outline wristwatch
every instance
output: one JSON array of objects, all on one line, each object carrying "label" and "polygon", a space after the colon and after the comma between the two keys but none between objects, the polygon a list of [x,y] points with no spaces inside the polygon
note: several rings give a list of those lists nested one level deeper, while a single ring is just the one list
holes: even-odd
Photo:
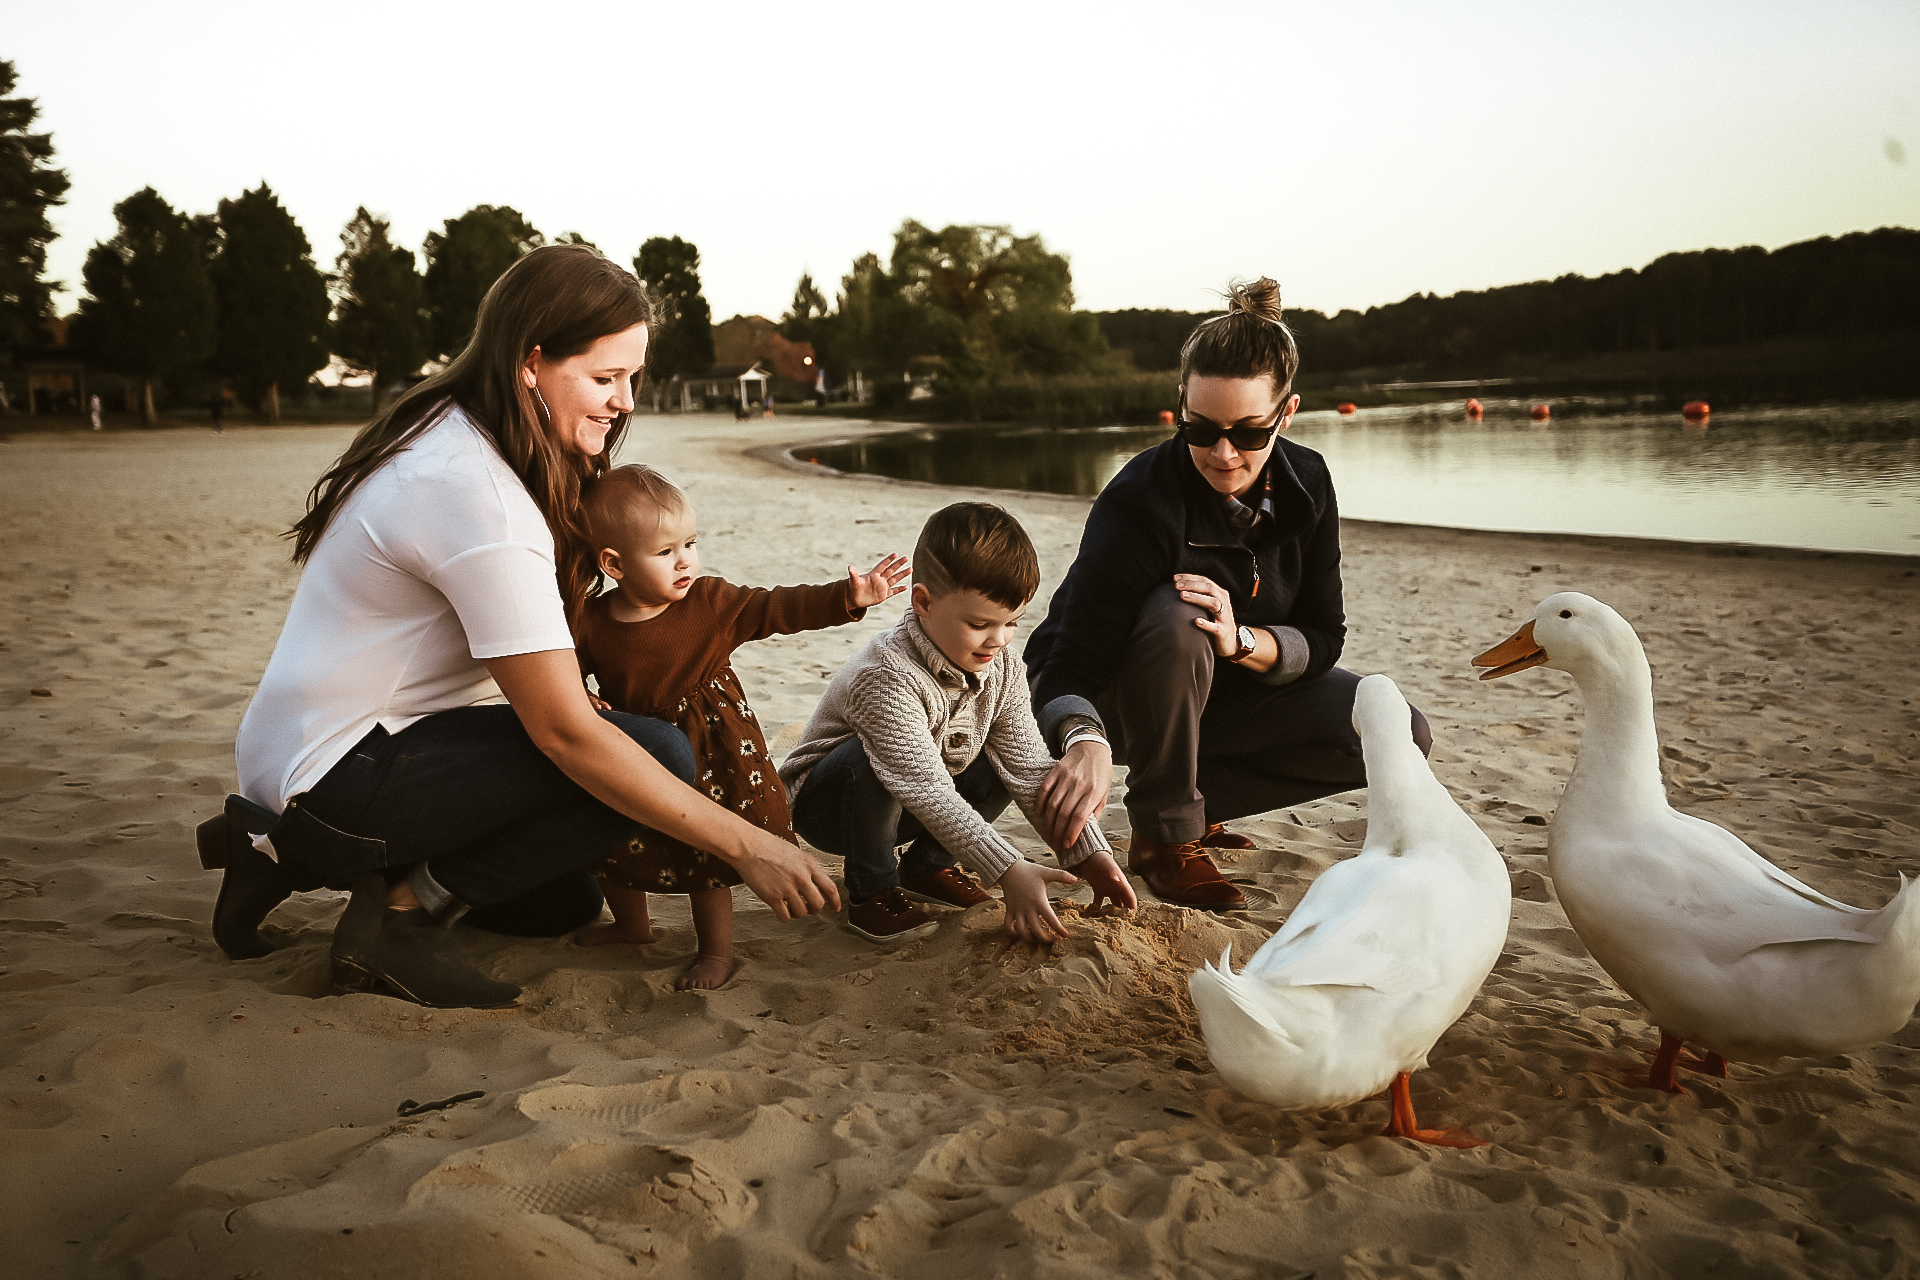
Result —
[{"label": "wristwatch", "polygon": [[1243,625],[1237,629],[1236,638],[1239,648],[1227,659],[1234,663],[1241,663],[1255,652],[1256,647],[1254,630],[1250,627]]}]

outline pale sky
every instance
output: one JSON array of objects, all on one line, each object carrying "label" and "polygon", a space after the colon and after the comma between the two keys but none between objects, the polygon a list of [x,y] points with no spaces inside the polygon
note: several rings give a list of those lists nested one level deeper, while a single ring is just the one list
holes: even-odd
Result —
[{"label": "pale sky", "polygon": [[714,4],[182,3],[0,2],[0,58],[12,58],[73,183],[50,256],[63,313],[76,305],[85,250],[113,233],[112,204],[149,183],[178,208],[200,213],[266,179],[302,224],[326,268],[356,204],[393,219],[395,239],[417,250],[425,233],[477,203],[512,204],[549,236],[576,229],[625,263],[648,235],[680,235],[698,244],[713,315],[780,314],[804,269],[830,294],[856,254],[888,251],[899,221],[1007,223],[1071,257],[1080,306],[1204,309],[1229,276],[1274,274],[1289,305],[1331,310],[1559,275],[1634,268],[1667,251],[1793,241],[1886,225],[1920,226],[1920,2],[1901,0],[1705,3],[1228,3]]}]

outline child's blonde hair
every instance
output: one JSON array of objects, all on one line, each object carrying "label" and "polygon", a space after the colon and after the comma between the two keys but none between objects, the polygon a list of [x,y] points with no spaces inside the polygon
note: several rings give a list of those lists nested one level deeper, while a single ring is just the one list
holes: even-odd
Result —
[{"label": "child's blonde hair", "polygon": [[629,464],[610,469],[583,487],[582,505],[588,530],[596,548],[610,546],[639,531],[654,532],[666,518],[684,513],[691,505],[685,493],[657,470],[643,465]]}]

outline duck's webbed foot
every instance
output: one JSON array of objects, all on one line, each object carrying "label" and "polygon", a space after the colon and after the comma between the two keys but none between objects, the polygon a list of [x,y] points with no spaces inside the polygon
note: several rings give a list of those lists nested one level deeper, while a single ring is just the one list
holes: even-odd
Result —
[{"label": "duck's webbed foot", "polygon": [[1491,1144],[1460,1128],[1434,1129],[1422,1129],[1418,1126],[1410,1095],[1410,1077],[1407,1072],[1397,1074],[1389,1087],[1388,1094],[1392,1104],[1392,1117],[1389,1124],[1382,1132],[1382,1136],[1393,1136],[1433,1145],[1464,1149],[1471,1149]]},{"label": "duck's webbed foot", "polygon": [[1684,1064],[1690,1069],[1720,1078],[1728,1078],[1730,1070],[1729,1060],[1716,1052],[1708,1051],[1704,1058],[1690,1057]]},{"label": "duck's webbed foot", "polygon": [[1677,1094],[1686,1093],[1675,1077],[1676,1068],[1684,1068],[1723,1079],[1729,1077],[1730,1067],[1729,1060],[1717,1052],[1708,1050],[1702,1057],[1684,1049],[1682,1041],[1663,1030],[1661,1046],[1652,1065],[1648,1083],[1650,1087]]}]

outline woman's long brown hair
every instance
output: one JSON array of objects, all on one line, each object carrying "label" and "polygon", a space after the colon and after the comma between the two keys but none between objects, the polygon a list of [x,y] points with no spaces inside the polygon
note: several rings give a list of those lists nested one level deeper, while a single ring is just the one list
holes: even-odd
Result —
[{"label": "woman's long brown hair", "polygon": [[601,337],[653,322],[653,309],[642,284],[631,274],[584,245],[554,245],[533,250],[502,274],[481,302],[472,339],[446,369],[422,381],[361,430],[337,462],[313,485],[306,515],[289,530],[295,563],[306,561],[338,511],[368,477],[424,433],[448,399],[458,404],[493,441],[543,514],[555,539],[557,576],[571,621],[600,580],[580,504],[581,484],[604,471],[629,422],[629,414],[616,418],[601,454],[589,458],[566,449],[547,428],[546,416],[520,374],[535,346],[552,362],[582,353]]}]

